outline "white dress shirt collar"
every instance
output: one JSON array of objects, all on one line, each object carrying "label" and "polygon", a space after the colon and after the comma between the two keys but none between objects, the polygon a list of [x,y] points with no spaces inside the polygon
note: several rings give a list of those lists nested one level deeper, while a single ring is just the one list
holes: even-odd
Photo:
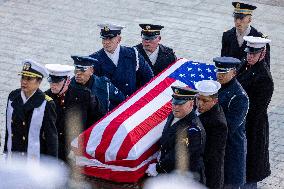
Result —
[{"label": "white dress shirt collar", "polygon": [[23,91],[21,89],[21,97],[23,101],[23,105],[24,104],[35,94],[36,90],[35,90],[31,96],[27,98],[26,97]]},{"label": "white dress shirt collar", "polygon": [[243,37],[248,35],[249,34],[251,30],[251,26],[248,26],[248,27],[242,34],[237,31],[239,30],[236,30],[236,34],[238,42],[239,47],[241,47],[244,41]]},{"label": "white dress shirt collar", "polygon": [[150,60],[153,66],[155,64],[157,59],[159,50],[159,45],[153,53],[152,53],[144,49]]},{"label": "white dress shirt collar", "polygon": [[107,55],[112,61],[116,66],[117,66],[119,58],[120,49],[120,45],[118,45],[114,52],[115,53],[110,53],[104,50]]}]

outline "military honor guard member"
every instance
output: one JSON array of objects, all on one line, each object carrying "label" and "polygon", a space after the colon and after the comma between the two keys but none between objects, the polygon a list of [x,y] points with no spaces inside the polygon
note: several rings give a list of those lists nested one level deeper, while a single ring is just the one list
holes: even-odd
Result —
[{"label": "military honor guard member", "polygon": [[103,76],[97,76],[92,73],[94,73],[94,69],[93,65],[97,62],[97,60],[88,56],[71,56],[74,61],[75,71],[75,75],[72,79],[71,81],[71,85],[78,87],[86,88],[90,90],[93,95],[97,96],[97,97],[101,104],[101,106],[103,113],[107,113],[113,109],[123,101],[125,100],[125,96],[119,89],[115,87],[107,77]]},{"label": "military honor guard member", "polygon": [[204,127],[206,132],[206,141],[204,155],[205,172],[206,180],[206,186],[211,189],[223,189],[224,181],[224,160],[228,129],[227,124],[226,118],[222,108],[218,102],[218,91],[221,87],[221,84],[219,82],[211,80],[203,80],[196,83],[195,86],[198,92],[197,99],[197,109],[199,116],[200,120]]},{"label": "military honor guard member", "polygon": [[269,152],[268,148],[269,146],[269,126],[267,110],[269,104],[271,100],[274,88],[273,80],[270,72],[266,65],[265,58],[265,45],[271,41],[267,39],[258,37],[247,36],[243,38],[247,43],[247,47],[245,50],[247,54],[247,60],[245,65],[239,71],[237,78],[245,90],[249,97],[249,109],[246,121],[246,132],[248,149],[247,154],[247,165],[246,180],[247,184],[243,188],[257,188],[257,183],[270,175]]},{"label": "military honor guard member", "polygon": [[[243,51],[246,47],[246,41],[244,41],[243,37],[246,36],[265,37],[263,34],[250,25],[252,20],[252,16],[253,10],[254,10],[258,7],[248,4],[239,2],[233,2],[232,4],[234,7],[234,14],[233,12],[235,27],[223,33],[222,41],[222,45],[221,56],[224,56],[237,58],[241,60],[242,62],[246,57],[246,53]],[[270,47],[268,43],[266,46],[267,51],[265,59],[269,68],[270,65]]]},{"label": "military honor guard member", "polygon": [[165,27],[161,25],[145,24],[139,24],[142,30],[141,33],[142,42],[139,44],[135,46],[138,50],[139,52],[149,64],[151,67],[153,71],[155,76],[159,74],[160,73],[172,63],[176,61],[176,56],[173,50],[174,49],[172,49],[161,44],[160,45],[161,37],[161,33],[160,35],[161,29]]},{"label": "military honor guard member", "polygon": [[56,119],[56,115],[55,104],[51,98],[43,93],[39,88],[43,78],[47,76],[47,71],[43,65],[31,60],[24,60],[22,71],[18,74],[22,76],[20,82],[22,87],[9,93],[6,112],[6,130],[5,145],[4,149],[9,158],[13,153],[17,152],[29,159],[34,159],[39,160],[41,156],[40,154],[44,154],[57,157],[58,149],[58,142],[56,126],[55,127]]},{"label": "military honor guard member", "polygon": [[90,91],[86,89],[81,88],[77,88],[71,85],[70,84],[70,77],[74,71],[74,66],[57,64],[47,64],[46,67],[49,72],[48,80],[50,84],[50,89],[46,91],[46,94],[52,97],[56,105],[56,114],[57,112],[56,127],[58,132],[59,146],[59,158],[65,161],[69,151],[71,141],[76,137],[84,130],[88,128],[99,119],[103,116],[101,111],[100,105],[96,97],[92,95]]},{"label": "military honor guard member", "polygon": [[246,151],[246,142],[245,125],[245,121],[248,110],[249,104],[249,100],[247,95],[245,91],[237,80],[235,76],[236,76],[236,68],[241,64],[241,60],[231,57],[217,57],[213,59],[213,60],[217,69],[217,79],[221,86],[219,91],[218,98],[219,102],[223,109],[227,121],[228,131],[227,141],[225,153],[224,174],[224,189],[231,189],[238,188],[244,184],[245,180]]},{"label": "military honor guard member", "polygon": [[102,39],[103,49],[100,50],[89,56],[98,60],[94,65],[94,71],[95,75],[102,76],[106,76],[118,89],[122,91],[125,96],[129,96],[149,81],[150,81],[153,76],[153,73],[150,67],[143,57],[138,52],[135,48],[127,47],[120,45],[121,39],[121,30],[125,27],[121,26],[112,24],[98,24],[101,31],[100,35]]},{"label": "military honor guard member", "polygon": [[193,108],[194,106],[194,100],[197,93],[198,92],[186,87],[172,86],[173,93],[172,106],[172,113],[169,115],[163,131],[162,136],[159,142],[160,146],[160,158],[158,158],[158,163],[150,164],[146,172],[150,176],[155,176],[159,173],[168,173],[174,170],[189,171],[193,173],[195,179],[202,183],[206,182],[205,181],[204,170],[203,155],[205,143],[206,136],[205,131],[202,124],[196,114]]}]

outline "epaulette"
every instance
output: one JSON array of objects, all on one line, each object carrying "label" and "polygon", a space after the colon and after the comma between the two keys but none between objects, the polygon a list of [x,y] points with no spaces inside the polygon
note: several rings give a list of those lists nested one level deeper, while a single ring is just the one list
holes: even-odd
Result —
[{"label": "epaulette", "polygon": [[45,100],[48,101],[52,101],[53,100],[50,96],[46,95],[45,96]]}]

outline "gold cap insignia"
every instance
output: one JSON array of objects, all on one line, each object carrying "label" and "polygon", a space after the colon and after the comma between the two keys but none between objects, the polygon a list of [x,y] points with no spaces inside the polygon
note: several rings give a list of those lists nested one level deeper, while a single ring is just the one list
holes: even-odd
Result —
[{"label": "gold cap insignia", "polygon": [[104,31],[109,31],[110,30],[108,26],[104,26]]},{"label": "gold cap insignia", "polygon": [[236,6],[237,9],[240,9],[240,3],[237,3]]},{"label": "gold cap insignia", "polygon": [[146,30],[150,30],[151,28],[150,24],[149,26],[148,24],[146,27]]},{"label": "gold cap insignia", "polygon": [[177,89],[175,89],[175,93],[178,94],[179,94],[179,90]]},{"label": "gold cap insignia", "polygon": [[24,63],[23,67],[23,71],[24,70],[26,71],[30,69],[31,65],[31,64],[27,62],[28,63]]}]

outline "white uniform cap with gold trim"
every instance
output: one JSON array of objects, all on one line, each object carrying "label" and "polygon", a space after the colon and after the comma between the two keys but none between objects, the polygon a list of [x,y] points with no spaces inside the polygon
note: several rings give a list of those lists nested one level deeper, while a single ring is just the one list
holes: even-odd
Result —
[{"label": "white uniform cap with gold trim", "polygon": [[101,38],[105,39],[106,38],[111,38],[116,37],[116,36],[121,34],[121,30],[126,27],[124,26],[119,25],[115,24],[107,23],[102,23],[97,25],[101,30],[100,34]]},{"label": "white uniform cap with gold trim", "polygon": [[212,80],[204,80],[197,82],[195,85],[196,90],[198,91],[200,95],[207,96],[213,95],[217,93],[219,92],[217,91],[221,88],[221,84],[219,82]]},{"label": "white uniform cap with gold trim", "polygon": [[18,74],[21,75],[29,77],[36,77],[41,78],[46,77],[48,76],[48,72],[44,66],[32,60],[28,59],[22,62],[23,67],[21,72]]}]

